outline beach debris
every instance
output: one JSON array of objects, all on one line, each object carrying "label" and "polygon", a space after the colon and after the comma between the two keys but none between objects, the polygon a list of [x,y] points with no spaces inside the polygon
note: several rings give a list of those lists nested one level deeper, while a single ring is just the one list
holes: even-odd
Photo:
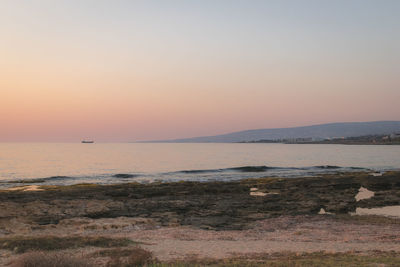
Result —
[{"label": "beach debris", "polygon": [[272,195],[277,194],[279,193],[273,192],[269,192],[267,193],[258,191],[258,188],[252,187],[254,188],[250,188],[250,195],[253,196],[261,196]]},{"label": "beach debris", "polygon": [[369,173],[369,175],[373,176],[378,177],[383,175],[383,173],[379,172],[372,172],[374,173]]},{"label": "beach debris", "polygon": [[368,189],[361,186],[358,193],[355,197],[355,198],[357,202],[361,200],[366,199],[372,198],[375,194],[373,191],[368,190]]},{"label": "beach debris", "polygon": [[250,192],[250,195],[253,196],[266,196],[267,194],[268,193],[258,192]]},{"label": "beach debris", "polygon": [[331,215],[334,213],[328,212],[326,212],[324,208],[321,208],[319,212],[318,213],[318,214],[323,215]]}]

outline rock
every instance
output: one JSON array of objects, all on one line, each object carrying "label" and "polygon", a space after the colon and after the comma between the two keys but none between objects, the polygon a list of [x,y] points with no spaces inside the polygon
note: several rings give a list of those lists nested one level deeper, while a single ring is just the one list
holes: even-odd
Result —
[{"label": "rock", "polygon": [[[0,192],[0,219],[4,225],[14,219],[27,224],[56,224],[76,218],[84,217],[88,220],[95,219],[102,219],[122,217],[141,218],[152,220],[157,224],[169,226],[182,225],[190,225],[205,229],[242,229],[248,227],[253,221],[283,215],[311,215],[320,212],[322,206],[326,214],[330,212],[336,214],[354,212],[357,206],[363,208],[389,205],[400,205],[400,172],[388,172],[380,177],[371,176],[366,173],[351,173],[336,175],[328,175],[321,177],[280,179],[276,178],[264,178],[227,182],[192,182],[141,184],[135,183],[112,185],[84,185],[49,187],[43,191],[16,191]],[[367,188],[376,192],[374,197],[356,202],[355,197],[361,187]],[[260,193],[256,197],[249,193]],[[115,227],[129,227],[124,224]]]}]

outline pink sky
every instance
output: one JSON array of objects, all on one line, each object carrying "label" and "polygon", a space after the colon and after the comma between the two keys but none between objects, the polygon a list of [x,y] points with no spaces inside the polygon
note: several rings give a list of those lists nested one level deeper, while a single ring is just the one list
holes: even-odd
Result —
[{"label": "pink sky", "polygon": [[[359,9],[359,13],[341,12],[340,2],[329,6],[310,6],[320,11],[324,16],[309,14],[307,9],[301,9],[293,16],[289,7],[259,2],[253,6],[240,7],[239,2],[210,8],[210,1],[200,7],[193,2],[173,9],[155,3],[135,5],[118,2],[110,7],[104,2],[94,7],[65,1],[54,7],[51,0],[33,4],[29,2],[1,1],[0,8],[0,31],[2,38],[0,45],[0,142],[34,141],[73,142],[86,138],[109,142],[178,138],[219,134],[248,129],[286,127],[333,122],[388,120],[400,120],[399,37],[399,19],[395,10],[400,6],[394,1],[390,7],[372,6]],[[149,16],[140,15],[144,9]]]}]

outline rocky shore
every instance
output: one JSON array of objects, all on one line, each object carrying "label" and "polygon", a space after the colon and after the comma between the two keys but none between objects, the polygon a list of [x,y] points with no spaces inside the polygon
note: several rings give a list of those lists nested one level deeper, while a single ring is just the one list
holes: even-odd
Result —
[{"label": "rocky shore", "polygon": [[[177,256],[182,257],[195,251],[201,256],[211,257],[210,243],[220,248],[215,250],[215,257],[222,258],[234,252],[242,251],[241,246],[253,245],[253,253],[274,252],[292,250],[301,243],[306,252],[325,250],[344,252],[351,250],[400,250],[400,221],[394,218],[372,217],[364,219],[348,215],[358,208],[371,208],[400,205],[400,172],[387,172],[382,175],[363,172],[356,173],[340,173],[314,177],[285,179],[281,178],[264,178],[227,182],[184,182],[168,183],[103,185],[85,184],[70,186],[38,186],[34,188],[28,186],[0,192],[0,238],[47,236],[80,236],[103,235],[114,238],[128,237],[133,240],[143,242],[150,240],[153,245],[144,245],[159,258],[169,260]],[[367,197],[356,199],[356,195],[363,191],[359,189],[374,192]],[[165,249],[172,244],[182,247],[181,251]],[[184,250],[192,240],[194,249]],[[348,244],[348,238],[357,242],[353,245]],[[381,234],[371,236],[371,229]],[[12,258],[15,253],[8,253],[6,258]],[[368,239],[369,246],[362,245]],[[324,227],[333,227],[325,232]]]},{"label": "rocky shore", "polygon": [[[266,219],[283,215],[309,215],[316,214],[322,209],[333,214],[345,214],[355,211],[356,207],[367,208],[400,205],[400,172],[388,172],[379,177],[364,173],[335,174],[317,177],[285,179],[277,178],[263,178],[229,182],[187,182],[140,184],[135,183],[114,185],[100,185],[86,184],[70,186],[46,186],[38,187],[39,191],[25,191],[23,186],[17,190],[0,192],[0,220],[5,221],[11,219],[39,225],[56,224],[61,220],[79,217],[95,218],[138,217],[153,219],[163,225],[189,225],[205,229],[215,229],[219,230],[234,229],[243,229],[256,220]],[[361,186],[375,192],[374,197],[357,202],[355,197]]]}]

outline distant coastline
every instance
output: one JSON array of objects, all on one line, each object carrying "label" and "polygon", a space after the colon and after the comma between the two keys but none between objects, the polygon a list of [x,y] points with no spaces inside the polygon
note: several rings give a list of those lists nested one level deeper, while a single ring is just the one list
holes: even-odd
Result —
[{"label": "distant coastline", "polygon": [[258,140],[254,141],[238,142],[239,143],[272,143],[295,144],[330,144],[353,145],[400,145],[400,135],[391,134],[393,135],[372,135],[352,137],[342,138],[338,138],[319,140],[314,140],[311,138],[285,139],[281,140]]},{"label": "distant coastline", "polygon": [[[338,143],[336,139],[371,136],[389,136],[393,134],[400,135],[400,121],[373,121],[369,122],[345,122],[322,124],[296,127],[282,128],[274,128],[247,130],[219,135],[166,140],[155,140],[141,141],[145,143],[232,143],[257,142],[282,143],[282,139],[286,143],[304,143],[304,141],[317,143],[328,140],[335,140],[334,143]],[[370,140],[361,142],[353,140],[353,144],[369,144]],[[386,144],[389,142],[381,142]],[[345,143],[350,145],[350,142]]]}]

